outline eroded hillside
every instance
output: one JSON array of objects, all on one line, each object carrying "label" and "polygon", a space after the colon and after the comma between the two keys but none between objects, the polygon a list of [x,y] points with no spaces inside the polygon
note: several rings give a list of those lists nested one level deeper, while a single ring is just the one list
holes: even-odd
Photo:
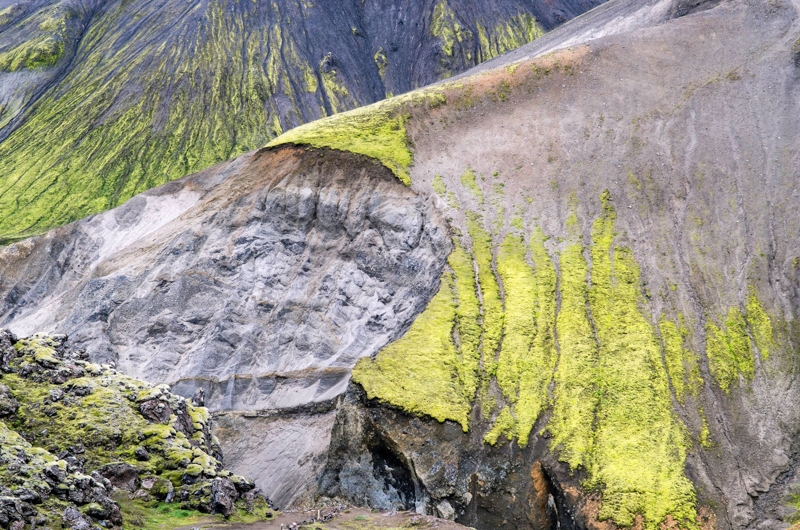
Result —
[{"label": "eroded hillside", "polygon": [[[16,330],[57,329],[69,332],[98,359],[116,360],[121,369],[165,380],[186,396],[202,386],[220,419],[219,435],[235,469],[257,470],[259,484],[286,504],[321,493],[384,509],[415,508],[479,528],[573,528],[654,527],[785,528],[796,516],[796,453],[800,439],[796,356],[800,245],[798,161],[798,7],[795,2],[746,0],[700,3],[613,0],[488,70],[293,129],[262,150],[138,196],[122,207],[0,250],[2,323]],[[353,383],[342,398],[353,365]]]}]

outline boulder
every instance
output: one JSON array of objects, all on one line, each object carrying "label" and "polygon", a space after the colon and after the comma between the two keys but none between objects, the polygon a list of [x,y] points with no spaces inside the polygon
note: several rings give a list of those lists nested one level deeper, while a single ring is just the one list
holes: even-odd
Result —
[{"label": "boulder", "polygon": [[219,513],[226,517],[230,516],[233,511],[235,502],[238,496],[236,487],[231,479],[225,478],[217,478],[212,481],[211,488],[211,503],[212,513]]},{"label": "boulder", "polygon": [[121,462],[115,462],[103,466],[96,471],[111,483],[113,487],[132,493],[138,489],[140,483],[139,476],[139,470],[132,465]]}]

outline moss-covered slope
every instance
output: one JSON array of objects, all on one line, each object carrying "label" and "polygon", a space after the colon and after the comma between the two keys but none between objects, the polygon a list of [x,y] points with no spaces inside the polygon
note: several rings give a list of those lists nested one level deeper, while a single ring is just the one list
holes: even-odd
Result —
[{"label": "moss-covered slope", "polygon": [[181,1],[85,2],[79,8],[52,0],[44,4],[24,1],[0,11],[0,204],[0,241],[22,237],[117,205],[140,192],[262,146],[283,131],[309,121],[417,88],[465,69],[528,42],[559,23],[594,6],[597,0],[562,0],[555,5],[513,0],[494,0],[477,4],[460,0],[393,1],[385,5],[356,1],[212,1],[190,6]]},{"label": "moss-covered slope", "polygon": [[[433,493],[435,504],[445,499],[465,524],[489,524],[493,502],[523,503],[535,512],[534,500],[518,501],[525,486],[534,488],[534,461],[541,462],[559,508],[584,513],[584,523],[654,528],[660,525],[740,527],[766,520],[777,525],[792,521],[790,495],[800,478],[795,471],[800,409],[796,408],[799,218],[792,202],[799,181],[792,169],[800,130],[788,117],[798,106],[788,95],[753,108],[739,103],[742,94],[754,95],[772,85],[795,87],[795,78],[767,72],[796,68],[786,52],[781,59],[761,52],[766,33],[746,27],[745,46],[717,43],[718,60],[709,61],[690,54],[663,58],[676,40],[691,51],[700,32],[726,33],[765,13],[760,6],[734,1],[701,15],[671,21],[643,36],[628,34],[510,64],[417,93],[438,98],[437,106],[408,104],[400,110],[412,155],[411,188],[432,198],[449,218],[456,248],[431,309],[447,306],[434,320],[424,311],[405,336],[354,368],[355,396],[363,389],[367,407],[385,407],[373,415],[376,427]],[[443,436],[435,457],[461,467],[449,477],[404,435],[420,425],[418,436]],[[775,38],[800,31],[792,10],[785,5],[771,12],[767,32]],[[285,139],[298,143],[323,124],[311,124]],[[503,459],[491,483],[487,464],[464,464]],[[475,314],[475,329],[464,331],[460,313]],[[752,140],[752,131],[769,129],[767,145]],[[503,516],[520,517],[508,527],[533,521],[508,509]],[[403,413],[430,417],[427,424],[406,420]],[[669,83],[650,84],[650,78],[668,74]],[[465,434],[451,445],[455,423]],[[510,490],[502,502],[495,495],[505,485]],[[484,503],[474,498],[485,480]],[[558,40],[570,25],[547,36]],[[377,426],[382,418],[392,423],[384,430]],[[427,382],[438,392],[421,392]],[[731,133],[742,141],[731,146]]]},{"label": "moss-covered slope", "polygon": [[[155,386],[124,376],[108,366],[100,366],[83,360],[84,353],[68,349],[65,336],[38,335],[18,341],[6,330],[0,330],[0,494],[0,527],[21,524],[75,527],[86,525],[146,527],[139,519],[124,521],[123,513],[135,513],[146,522],[149,512],[157,513],[165,503],[193,512],[218,513],[228,517],[238,510],[266,516],[269,512],[264,498],[258,495],[252,482],[223,469],[217,442],[211,437],[209,411],[171,393],[165,385]],[[113,494],[126,508],[122,514]]]}]

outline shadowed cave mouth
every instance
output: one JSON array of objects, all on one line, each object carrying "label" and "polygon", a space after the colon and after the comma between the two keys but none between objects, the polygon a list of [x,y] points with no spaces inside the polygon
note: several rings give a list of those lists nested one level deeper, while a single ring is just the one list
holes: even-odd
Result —
[{"label": "shadowed cave mouth", "polygon": [[406,465],[388,448],[382,444],[376,444],[370,448],[373,466],[373,476],[382,486],[387,498],[395,505],[395,509],[406,510],[414,510],[416,505],[416,496],[413,475]]}]

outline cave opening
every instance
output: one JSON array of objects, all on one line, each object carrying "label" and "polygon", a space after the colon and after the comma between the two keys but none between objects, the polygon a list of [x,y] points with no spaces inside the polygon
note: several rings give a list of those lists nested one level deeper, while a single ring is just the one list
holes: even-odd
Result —
[{"label": "cave opening", "polygon": [[374,478],[382,485],[384,494],[391,504],[393,509],[400,510],[414,510],[416,506],[416,497],[414,479],[412,473],[399,457],[384,444],[378,444],[370,448],[372,460]]}]

